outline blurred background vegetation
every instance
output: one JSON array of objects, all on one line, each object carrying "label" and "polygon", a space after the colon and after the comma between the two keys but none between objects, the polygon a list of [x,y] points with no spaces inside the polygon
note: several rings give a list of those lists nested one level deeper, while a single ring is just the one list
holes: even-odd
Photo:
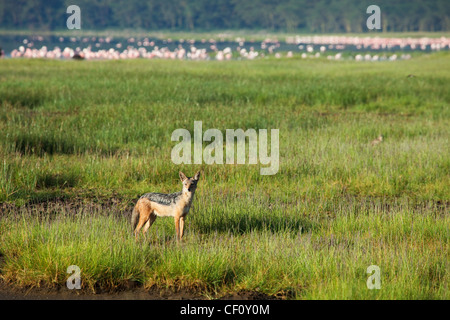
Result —
[{"label": "blurred background vegetation", "polygon": [[57,30],[65,29],[68,16],[65,9],[70,5],[78,5],[81,9],[83,29],[113,29],[130,28],[148,30],[175,30],[198,31],[232,29],[261,29],[274,31],[326,33],[357,32],[365,32],[368,15],[365,11],[369,5],[376,4],[381,8],[383,31],[394,32],[431,31],[450,31],[450,1],[444,0],[423,1],[419,0],[379,0],[375,2],[371,0],[287,0],[191,0],[129,0],[125,1],[107,0],[33,0],[20,0],[10,1],[0,0],[0,29]]}]

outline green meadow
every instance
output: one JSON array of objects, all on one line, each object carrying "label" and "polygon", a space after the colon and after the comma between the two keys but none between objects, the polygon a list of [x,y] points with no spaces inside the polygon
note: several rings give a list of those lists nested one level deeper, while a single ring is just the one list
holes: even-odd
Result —
[{"label": "green meadow", "polygon": [[[449,299],[450,175],[449,127],[450,123],[450,53],[416,54],[410,60],[377,62],[331,61],[324,59],[283,59],[267,58],[251,61],[176,61],[154,60],[114,61],[62,61],[7,59],[0,61],[0,281],[19,287],[65,287],[70,264],[80,266],[82,288],[87,291],[120,289],[129,280],[144,288],[187,289],[211,299],[244,290],[287,299]],[[173,164],[171,132],[182,127],[193,133],[194,121],[202,121],[203,129],[216,128],[223,132],[227,129],[279,129],[279,172],[274,175],[260,175],[261,164]],[[139,196],[147,192],[171,193],[181,190],[178,170],[191,177],[198,170],[203,170],[193,205],[186,221],[185,235],[181,243],[176,242],[173,218],[158,218],[147,234],[135,241],[130,224],[131,209]],[[381,288],[372,290],[367,288],[367,268],[372,265],[380,267]],[[377,145],[370,144],[381,133],[385,139]]]}]

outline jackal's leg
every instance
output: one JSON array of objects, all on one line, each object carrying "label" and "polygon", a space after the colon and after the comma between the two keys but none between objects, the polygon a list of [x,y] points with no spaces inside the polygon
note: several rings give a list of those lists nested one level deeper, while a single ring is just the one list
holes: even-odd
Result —
[{"label": "jackal's leg", "polygon": [[175,223],[175,227],[176,231],[177,240],[180,240],[181,239],[180,234],[180,217],[175,217],[174,219]]},{"label": "jackal's leg", "polygon": [[145,220],[141,218],[139,221],[137,226],[135,230],[135,238],[137,239],[139,232],[145,223],[146,222]]},{"label": "jackal's leg", "polygon": [[155,215],[157,214],[151,213],[149,218],[145,224],[144,223],[143,229],[143,233],[146,234],[148,230],[154,222],[155,221],[157,216]]},{"label": "jackal's leg", "polygon": [[184,219],[186,218],[182,217],[180,219],[180,241],[183,236],[184,232],[184,224],[185,220]]},{"label": "jackal's leg", "polygon": [[138,234],[141,229],[147,222],[150,218],[152,211],[151,205],[149,201],[147,199],[143,199],[138,201],[139,215],[139,221],[135,230],[135,234],[136,240],[138,235]]}]

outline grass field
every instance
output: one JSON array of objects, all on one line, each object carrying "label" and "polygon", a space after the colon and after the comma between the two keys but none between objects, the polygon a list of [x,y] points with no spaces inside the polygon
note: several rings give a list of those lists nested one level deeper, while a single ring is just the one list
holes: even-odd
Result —
[{"label": "grass field", "polygon": [[[371,63],[317,59],[263,59],[252,61],[207,62],[158,60],[103,61],[0,60],[0,280],[19,286],[65,286],[68,265],[78,265],[81,270],[82,287],[87,290],[118,288],[129,279],[146,287],[193,289],[209,297],[245,290],[293,299],[449,299],[450,154],[449,149],[450,53],[434,53],[404,61]],[[280,129],[280,170],[275,176],[259,175],[260,165],[174,165],[171,160],[171,133],[178,128],[192,129],[196,120],[203,122],[203,129]],[[176,243],[173,219],[157,219],[147,236],[135,243],[129,220],[132,206],[140,195],[146,192],[173,192],[181,190],[178,174],[179,169],[191,176],[199,169],[203,171],[187,223],[183,243]],[[379,265],[381,273],[381,290],[369,290],[366,285],[369,265]],[[369,143],[382,132],[385,141],[374,147]]]}]

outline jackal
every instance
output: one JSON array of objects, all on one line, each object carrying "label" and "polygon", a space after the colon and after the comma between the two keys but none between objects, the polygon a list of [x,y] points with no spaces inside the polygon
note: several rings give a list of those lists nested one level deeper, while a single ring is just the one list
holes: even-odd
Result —
[{"label": "jackal", "polygon": [[170,194],[154,193],[147,193],[141,196],[133,210],[131,221],[136,239],[142,227],[144,235],[156,219],[157,216],[165,217],[169,216],[174,218],[177,239],[181,241],[184,231],[184,226],[185,218],[188,213],[193,201],[194,195],[200,175],[200,170],[192,177],[186,177],[186,175],[180,171],[179,175],[183,185],[182,191]]},{"label": "jackal", "polygon": [[377,138],[372,141],[371,144],[373,146],[378,144],[382,142],[383,140],[383,136],[381,133]]}]

